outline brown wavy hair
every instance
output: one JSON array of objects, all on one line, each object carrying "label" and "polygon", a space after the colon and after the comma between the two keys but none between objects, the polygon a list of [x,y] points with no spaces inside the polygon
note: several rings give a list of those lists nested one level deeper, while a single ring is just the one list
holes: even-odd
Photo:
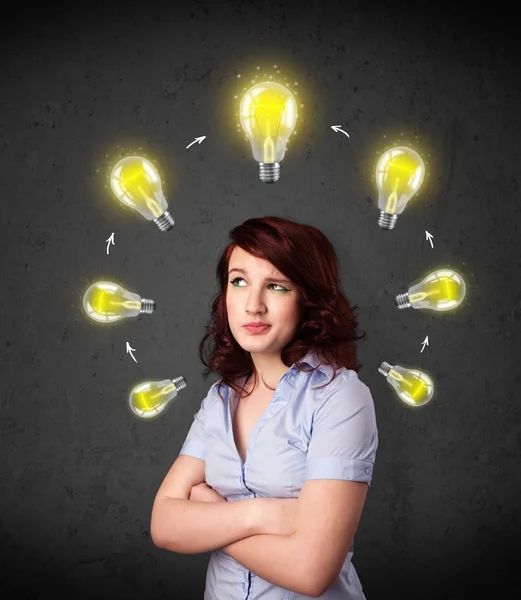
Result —
[{"label": "brown wavy hair", "polygon": [[[351,307],[348,300],[341,290],[337,256],[331,243],[323,233],[313,226],[274,216],[249,219],[229,232],[231,240],[219,259],[216,272],[219,290],[212,300],[212,311],[210,321],[199,347],[200,360],[208,367],[204,373],[204,380],[212,372],[218,372],[222,377],[218,385],[228,384],[237,394],[243,393],[236,383],[239,378],[246,377],[245,382],[255,371],[251,355],[236,342],[229,327],[226,303],[229,261],[234,248],[238,246],[252,255],[270,262],[296,285],[299,305],[301,312],[301,320],[294,336],[281,351],[281,360],[288,368],[295,364],[299,371],[311,372],[297,364],[310,349],[318,353],[322,361],[334,368],[334,376],[325,386],[335,379],[338,368],[344,367],[358,372],[361,366],[356,357],[356,341],[366,336],[364,332],[357,332],[356,306]],[[206,362],[204,354],[204,347],[207,342],[214,342]]]}]

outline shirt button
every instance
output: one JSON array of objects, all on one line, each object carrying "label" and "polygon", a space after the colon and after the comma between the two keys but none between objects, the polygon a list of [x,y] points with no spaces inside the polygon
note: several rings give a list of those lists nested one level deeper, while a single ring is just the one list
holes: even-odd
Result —
[{"label": "shirt button", "polygon": [[245,583],[242,583],[242,589],[245,589]]},{"label": "shirt button", "polygon": [[371,472],[371,468],[367,467],[369,468],[366,468],[365,473],[369,475]]}]

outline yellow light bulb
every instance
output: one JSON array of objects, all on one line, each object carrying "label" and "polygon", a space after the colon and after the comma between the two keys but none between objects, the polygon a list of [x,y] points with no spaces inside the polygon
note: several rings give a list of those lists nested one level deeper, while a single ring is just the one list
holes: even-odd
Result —
[{"label": "yellow light bulb", "polygon": [[259,178],[266,183],[272,183],[278,180],[280,176],[280,163],[284,157],[288,140],[296,125],[297,119],[297,103],[291,91],[281,84],[269,81],[256,84],[246,91],[241,101],[240,108],[240,122],[251,144],[254,159],[259,163]]},{"label": "yellow light bulb", "polygon": [[129,396],[129,404],[130,408],[135,415],[143,419],[150,419],[155,417],[162,413],[170,402],[176,397],[178,391],[186,387],[187,383],[185,378],[181,376],[172,380],[168,379],[160,381],[152,381],[144,382],[133,388]]},{"label": "yellow light bulb", "polygon": [[130,292],[118,285],[114,283],[106,281],[100,281],[91,285],[86,291],[83,298],[83,304],[86,314],[92,319],[98,322],[105,323],[109,323],[117,321],[123,318],[134,317],[140,314],[151,314],[155,309],[156,305],[153,300],[141,298],[138,294]]},{"label": "yellow light bulb", "polygon": [[461,304],[466,294],[466,286],[462,277],[455,271],[448,269],[439,269],[429,274],[419,283],[413,286],[405,293],[400,294],[395,297],[395,303],[398,309],[403,309],[411,307],[418,309],[428,309],[438,311],[446,311],[454,309]]},{"label": "yellow light bulb", "polygon": [[161,231],[167,231],[173,228],[174,220],[168,210],[168,206],[162,191],[161,181],[157,170],[151,162],[144,158],[137,156],[130,156],[122,159],[113,168],[110,178],[111,189],[117,198],[124,204],[135,210],[148,220],[153,220]]},{"label": "yellow light bulb", "polygon": [[404,210],[409,200],[418,190],[423,182],[425,171],[424,163],[420,155],[410,148],[406,147],[395,147],[385,152],[380,158],[376,167],[376,180],[378,191],[378,207],[381,213],[377,224],[383,229],[390,230],[394,228],[398,217]]},{"label": "yellow light bulb", "polygon": [[422,371],[414,369],[408,369],[398,365],[392,366],[390,363],[383,361],[378,369],[381,374],[385,376],[387,381],[395,391],[400,399],[406,404],[410,406],[417,407],[427,404],[432,398],[434,391],[434,386],[430,377]]}]

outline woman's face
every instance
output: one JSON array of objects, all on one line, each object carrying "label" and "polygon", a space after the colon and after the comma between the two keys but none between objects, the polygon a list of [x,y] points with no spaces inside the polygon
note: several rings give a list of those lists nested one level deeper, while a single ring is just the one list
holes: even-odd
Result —
[{"label": "woman's face", "polygon": [[[293,338],[300,321],[300,313],[298,303],[297,287],[273,266],[270,262],[253,256],[239,247],[235,247],[229,261],[226,298],[229,326],[236,341],[244,350],[256,354],[280,354],[283,347]],[[271,325],[265,333],[249,333],[243,326],[252,321],[262,321]],[[245,272],[234,270],[241,269]]]}]

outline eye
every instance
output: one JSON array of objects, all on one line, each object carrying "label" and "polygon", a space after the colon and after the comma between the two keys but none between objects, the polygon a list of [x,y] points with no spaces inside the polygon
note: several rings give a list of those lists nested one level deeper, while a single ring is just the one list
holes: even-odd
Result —
[{"label": "eye", "polygon": [[[277,291],[288,292],[289,290],[278,284],[274,283],[270,283],[269,286],[275,286],[281,289],[277,290],[274,291]],[[237,282],[239,280],[243,280],[244,282],[244,279],[240,277],[238,277],[234,279],[229,282],[233,285],[235,286],[233,287],[239,287],[234,283]]]}]

